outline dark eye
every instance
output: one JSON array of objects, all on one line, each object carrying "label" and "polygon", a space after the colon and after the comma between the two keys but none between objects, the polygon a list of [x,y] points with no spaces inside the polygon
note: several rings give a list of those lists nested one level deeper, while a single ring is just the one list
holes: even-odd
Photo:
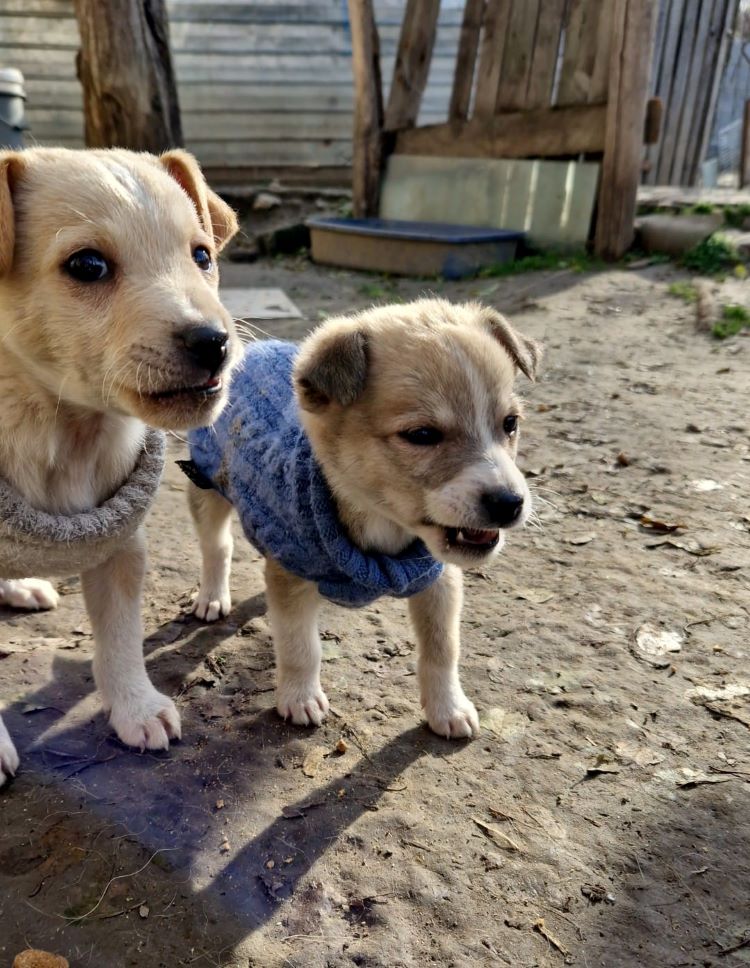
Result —
[{"label": "dark eye", "polygon": [[192,255],[194,261],[199,268],[204,271],[209,271],[212,267],[212,258],[210,252],[205,246],[199,245],[194,248]]},{"label": "dark eye", "polygon": [[411,430],[406,430],[399,432],[398,436],[402,439],[413,445],[420,446],[435,446],[443,441],[444,435],[442,431],[433,427],[422,427]]},{"label": "dark eye", "polygon": [[92,283],[104,280],[111,275],[111,266],[105,258],[99,251],[92,249],[83,249],[70,256],[63,264],[64,271],[74,279],[83,283]]},{"label": "dark eye", "polygon": [[516,432],[518,424],[518,416],[513,414],[506,416],[503,422],[503,430],[508,436],[512,436]]}]

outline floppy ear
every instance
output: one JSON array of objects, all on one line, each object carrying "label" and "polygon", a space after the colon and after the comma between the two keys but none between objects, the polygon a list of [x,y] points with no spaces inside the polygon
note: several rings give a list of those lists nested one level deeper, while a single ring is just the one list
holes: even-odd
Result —
[{"label": "floppy ear", "polygon": [[10,270],[13,263],[15,244],[15,216],[12,191],[19,174],[24,164],[21,154],[17,152],[0,152],[0,276],[7,274]]},{"label": "floppy ear", "polygon": [[159,156],[160,163],[185,192],[193,203],[205,230],[213,237],[217,251],[221,251],[229,240],[236,234],[239,228],[235,213],[221,198],[208,187],[202,172],[195,158],[188,152],[176,148]]},{"label": "floppy ear", "polygon": [[509,354],[513,360],[517,368],[521,370],[528,379],[534,382],[543,353],[542,344],[535,340],[524,336],[516,330],[504,316],[495,310],[491,309],[482,309],[482,318],[489,326],[492,334]]},{"label": "floppy ear", "polygon": [[364,390],[368,368],[367,337],[361,330],[335,327],[330,331],[325,327],[317,334],[313,334],[303,345],[295,365],[294,380],[300,406],[305,410],[315,412],[323,409],[333,402],[345,407],[355,402]]}]

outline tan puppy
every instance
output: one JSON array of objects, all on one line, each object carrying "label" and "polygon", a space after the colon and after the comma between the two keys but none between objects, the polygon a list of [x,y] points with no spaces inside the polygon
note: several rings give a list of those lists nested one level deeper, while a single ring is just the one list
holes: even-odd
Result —
[{"label": "tan puppy", "polygon": [[[106,521],[128,505],[123,481],[141,486],[145,466],[158,478],[160,439],[144,427],[187,428],[210,423],[226,400],[223,378],[237,353],[231,318],[219,302],[216,254],[237,229],[234,213],[207,187],[195,159],[180,150],[156,157],[119,151],[76,152],[60,149],[31,149],[22,153],[0,152],[0,401],[0,475],[3,499],[18,509],[23,541],[3,530],[0,540],[0,603],[23,608],[53,608],[58,598],[49,582],[23,578],[30,573],[67,574],[82,568],[82,586],[95,637],[94,677],[116,733],[126,745],[161,749],[181,733],[173,701],[156,691],[147,676],[142,653],[141,590],[145,566],[145,541],[140,525],[122,543],[70,552],[70,571],[66,571],[65,542],[37,548],[27,542],[27,519],[37,517],[58,532],[88,526],[84,512],[103,508]],[[15,771],[19,758],[0,719],[0,784]],[[116,507],[106,503],[115,492],[122,503]]]},{"label": "tan puppy", "polygon": [[[191,435],[192,478],[205,487],[207,477],[215,490],[191,488],[190,499],[203,553],[202,581],[195,608],[198,616],[212,621],[230,608],[229,577],[232,549],[229,520],[233,503],[238,509],[246,534],[266,556],[267,600],[277,659],[277,709],[298,724],[321,723],[329,704],[320,682],[321,652],[316,616],[324,596],[352,606],[374,598],[358,581],[387,583],[395,570],[397,590],[381,592],[406,597],[418,640],[421,698],[430,727],[442,736],[467,737],[478,732],[478,716],[458,681],[459,622],[462,600],[462,568],[484,564],[501,550],[506,529],[523,525],[531,512],[531,494],[515,463],[521,409],[513,388],[517,368],[533,380],[541,353],[539,344],[520,335],[499,313],[476,304],[456,305],[435,298],[328,321],[306,339],[297,353],[285,343],[251,344],[232,381],[229,404],[209,434],[200,430]],[[333,498],[333,525],[314,472],[305,468],[309,448]],[[333,526],[367,557],[352,569],[350,549],[331,536]],[[288,378],[296,395],[287,406],[277,384]],[[401,555],[408,554],[413,584],[404,579]],[[336,570],[340,563],[347,576],[356,571],[351,585]]]}]

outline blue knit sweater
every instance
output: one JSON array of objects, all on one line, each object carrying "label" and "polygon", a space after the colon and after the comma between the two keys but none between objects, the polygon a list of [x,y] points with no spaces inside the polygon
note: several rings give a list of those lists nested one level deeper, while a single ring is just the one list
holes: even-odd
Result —
[{"label": "blue knit sweater", "polygon": [[339,520],[334,500],[302,427],[292,384],[292,370],[298,347],[278,340],[249,343],[243,361],[232,377],[229,401],[214,425],[189,434],[192,461],[197,471],[237,509],[246,537],[260,552],[277,560],[289,572],[316,583],[322,596],[340,605],[359,608],[383,596],[408,597],[425,589],[441,575],[442,565],[430,555],[423,542],[416,540],[397,556],[364,552],[352,543]]}]

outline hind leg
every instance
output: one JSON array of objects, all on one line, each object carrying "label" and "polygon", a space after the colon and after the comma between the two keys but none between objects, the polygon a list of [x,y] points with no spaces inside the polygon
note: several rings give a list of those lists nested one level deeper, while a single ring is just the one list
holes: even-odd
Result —
[{"label": "hind leg", "polygon": [[233,542],[231,531],[231,503],[216,491],[201,489],[191,483],[188,490],[188,502],[198,536],[202,555],[201,578],[199,590],[193,605],[194,615],[208,622],[212,622],[228,614],[231,608],[231,598],[229,588]]}]

